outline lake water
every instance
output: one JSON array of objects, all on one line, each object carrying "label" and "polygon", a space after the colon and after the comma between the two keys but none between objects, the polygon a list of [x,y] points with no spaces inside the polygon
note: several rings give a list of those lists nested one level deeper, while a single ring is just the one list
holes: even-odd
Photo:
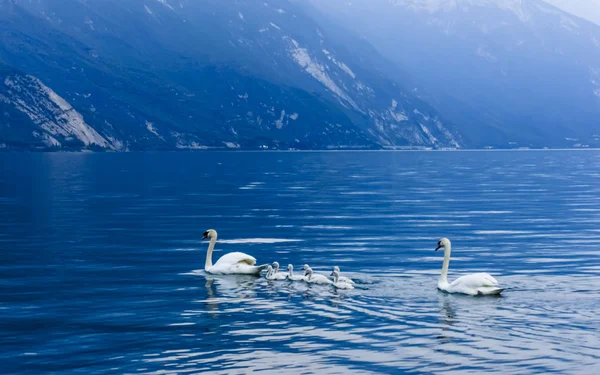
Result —
[{"label": "lake water", "polygon": [[[208,371],[224,375],[257,372],[264,374],[599,374],[600,365],[600,151],[509,152],[157,153],[105,154],[0,154],[0,374],[190,374]],[[316,272],[329,274],[335,264],[358,283],[354,291],[337,291],[327,287],[284,282],[268,282],[263,278],[204,275],[203,269],[207,244],[199,239],[209,227],[219,231],[216,258],[228,251],[243,251],[256,257],[259,263],[310,264]],[[443,254],[433,251],[442,235],[453,240],[450,280],[464,273],[488,271],[507,289],[501,298],[448,295],[436,290]]]}]

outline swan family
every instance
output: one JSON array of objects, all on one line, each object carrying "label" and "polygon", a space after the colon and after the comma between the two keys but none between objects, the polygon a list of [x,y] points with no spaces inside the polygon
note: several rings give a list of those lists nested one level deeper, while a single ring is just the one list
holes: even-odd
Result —
[{"label": "swan family", "polygon": [[303,267],[304,275],[295,275],[293,271],[293,264],[288,264],[288,273],[279,272],[280,265],[277,261],[270,265],[266,264],[257,266],[255,258],[247,254],[239,252],[234,252],[223,255],[213,266],[212,259],[212,255],[218,236],[217,232],[213,229],[209,229],[203,233],[202,240],[210,239],[207,252],[204,271],[210,274],[225,275],[260,275],[261,271],[266,270],[266,279],[274,281],[302,281],[311,284],[321,284],[332,285],[337,288],[342,289],[353,289],[354,282],[349,278],[339,276],[340,272],[340,268],[335,266],[331,275],[335,278],[332,281],[323,275],[314,273],[312,269],[306,263]]},{"label": "swan family", "polygon": [[[203,233],[203,239],[210,239],[206,257],[205,270],[208,274],[229,275],[260,275],[262,270],[266,270],[266,279],[273,281],[292,281],[305,282],[311,284],[330,285],[338,289],[354,289],[355,281],[340,275],[341,271],[338,266],[334,266],[333,271],[330,276],[334,278],[330,280],[327,276],[313,272],[312,268],[307,263],[303,267],[304,275],[294,274],[293,264],[289,264],[287,273],[279,271],[280,266],[277,261],[270,264],[256,265],[256,259],[248,254],[237,252],[225,254],[213,265],[212,260],[212,255],[217,239],[217,232],[212,228]],[[493,276],[486,273],[478,273],[462,276],[450,283],[448,281],[448,274],[451,251],[451,243],[449,239],[443,238],[438,241],[436,251],[443,248],[444,252],[443,265],[437,288],[442,291],[449,293],[456,293],[470,295],[500,295],[504,290]]]}]

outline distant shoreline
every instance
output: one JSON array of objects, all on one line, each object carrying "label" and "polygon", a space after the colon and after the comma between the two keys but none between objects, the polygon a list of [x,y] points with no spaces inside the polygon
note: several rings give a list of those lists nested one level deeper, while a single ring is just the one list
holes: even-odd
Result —
[{"label": "distant shoreline", "polygon": [[241,153],[333,153],[338,152],[342,153],[353,152],[368,153],[391,152],[491,152],[551,152],[558,151],[562,152],[569,151],[583,152],[588,151],[600,151],[600,148],[553,148],[501,149],[502,148],[494,149],[380,149],[376,150],[364,149],[325,149],[303,150],[259,150],[237,149],[215,149],[163,150],[150,150],[116,151],[66,150],[41,150],[9,149],[0,150],[0,154],[18,154],[22,153],[41,154],[67,154],[71,153],[82,154],[120,154],[143,153]]}]

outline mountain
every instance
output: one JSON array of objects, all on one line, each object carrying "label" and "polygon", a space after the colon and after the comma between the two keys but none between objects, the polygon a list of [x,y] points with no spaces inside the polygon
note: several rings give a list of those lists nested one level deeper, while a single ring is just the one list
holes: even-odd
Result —
[{"label": "mountain", "polygon": [[0,129],[0,146],[9,149],[75,150],[84,149],[121,151],[226,148],[295,148],[299,149],[409,147],[462,147],[466,144],[455,126],[401,82],[404,74],[367,42],[340,27],[324,23],[322,15],[306,3],[292,0],[272,2],[244,0],[0,0]]},{"label": "mountain", "polygon": [[556,8],[540,0],[354,0],[312,0],[312,4],[327,16],[331,22],[359,34],[382,54],[411,76],[419,97],[437,109],[445,119],[456,125],[466,144],[477,147],[545,147],[600,146],[600,27]]}]

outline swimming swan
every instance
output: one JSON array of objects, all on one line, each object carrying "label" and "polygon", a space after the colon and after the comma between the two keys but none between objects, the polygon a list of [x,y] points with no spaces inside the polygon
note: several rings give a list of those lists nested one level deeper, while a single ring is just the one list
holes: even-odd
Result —
[{"label": "swimming swan", "polygon": [[288,280],[295,281],[306,281],[306,280],[305,276],[299,275],[294,275],[293,270],[293,266],[294,265],[290,264],[288,266],[288,277],[287,275]]},{"label": "swimming swan", "polygon": [[320,284],[332,284],[332,281],[327,278],[326,276],[319,274],[313,274],[312,268],[308,267],[305,270],[306,281],[309,283]]},{"label": "swimming swan", "polygon": [[272,280],[286,280],[288,276],[288,274],[282,272],[278,272],[279,268],[279,263],[275,261],[272,265],[272,271],[270,277],[267,277],[267,279]]},{"label": "swimming swan", "polygon": [[[341,276],[339,276],[340,272],[340,268],[338,266],[334,266],[333,272],[335,273],[336,272],[337,272],[339,277],[338,278],[339,282],[341,282],[349,284],[354,284],[354,281],[347,277]],[[333,274],[332,272],[331,276],[333,276]]]},{"label": "swimming swan", "polygon": [[459,293],[471,295],[499,295],[504,289],[500,287],[498,281],[493,277],[486,273],[479,273],[467,275],[460,277],[449,284],[447,279],[451,250],[451,243],[447,238],[443,238],[438,241],[437,250],[444,247],[444,256],[443,265],[440,278],[438,282],[438,289],[451,293]]},{"label": "swimming swan", "polygon": [[273,275],[273,267],[270,265],[268,265],[266,269],[267,271],[265,278],[268,280],[274,280]]},{"label": "swimming swan", "polygon": [[335,270],[334,270],[331,275],[334,279],[333,282],[333,286],[339,289],[354,289],[354,286],[350,283],[345,282],[341,280],[340,281],[339,272]]},{"label": "swimming swan", "polygon": [[202,240],[210,238],[210,242],[208,247],[204,271],[211,274],[219,274],[223,275],[228,274],[236,274],[257,275],[268,266],[267,265],[255,266],[256,262],[255,258],[249,255],[239,252],[234,252],[223,255],[213,266],[212,261],[212,253],[217,240],[217,231],[210,229],[204,232]]}]

